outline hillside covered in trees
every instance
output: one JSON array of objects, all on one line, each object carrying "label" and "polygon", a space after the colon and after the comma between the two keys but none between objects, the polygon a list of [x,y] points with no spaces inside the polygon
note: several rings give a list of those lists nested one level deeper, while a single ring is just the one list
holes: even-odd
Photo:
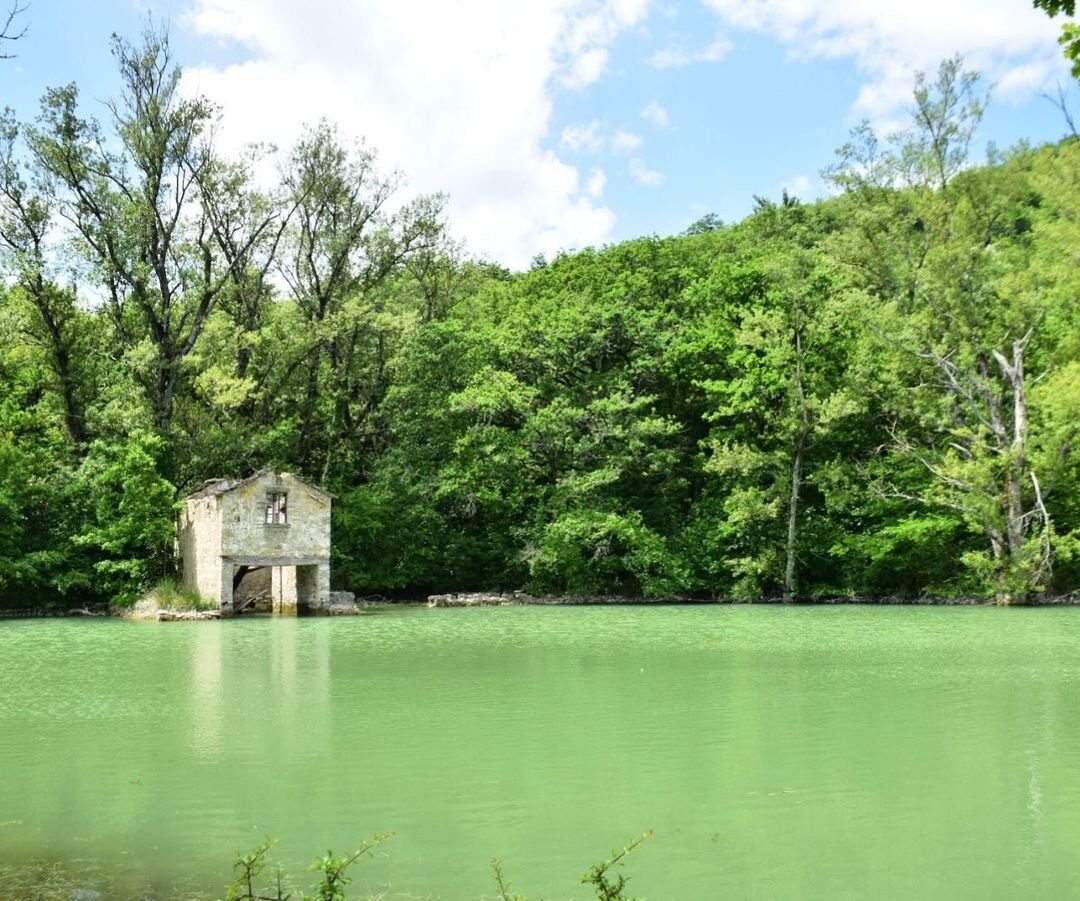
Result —
[{"label": "hillside covered in trees", "polygon": [[973,154],[982,101],[977,82],[956,59],[916,85],[911,128],[887,140],[859,127],[828,173],[834,196],[820,202],[758,199],[754,213],[736,225],[706,217],[678,237],[651,237],[565,255],[518,274],[468,257],[451,239],[440,196],[411,198],[372,153],[320,122],[278,160],[276,183],[266,185],[261,154],[226,160],[213,147],[214,107],[184,95],[163,34],[114,45],[124,87],[101,122],[87,116],[75,85],[49,90],[33,123],[0,122],[0,606],[133,599],[171,567],[175,501],[210,477],[246,475],[267,465],[294,471],[334,491],[334,581],[357,592],[409,595],[433,590],[523,588],[544,592],[721,598],[966,595],[1016,602],[1080,590],[1080,456],[1080,141]]}]

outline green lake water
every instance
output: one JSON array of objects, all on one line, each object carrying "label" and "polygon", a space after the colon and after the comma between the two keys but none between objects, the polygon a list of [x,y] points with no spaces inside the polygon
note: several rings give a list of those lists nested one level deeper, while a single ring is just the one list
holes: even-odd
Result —
[{"label": "green lake water", "polygon": [[403,609],[354,618],[167,623],[71,620],[0,622],[0,873],[43,860],[90,873],[87,883],[115,896],[222,892],[235,851],[276,835],[278,858],[307,886],[306,864],[327,847],[341,852],[375,831],[397,834],[354,872],[356,896],[387,890],[389,897],[494,898],[488,861],[498,856],[515,891],[547,900],[590,897],[579,876],[610,849],[651,828],[657,836],[628,860],[633,894],[651,899],[790,898],[1066,898],[1080,895],[1080,609],[885,608],[853,607],[742,607]]}]

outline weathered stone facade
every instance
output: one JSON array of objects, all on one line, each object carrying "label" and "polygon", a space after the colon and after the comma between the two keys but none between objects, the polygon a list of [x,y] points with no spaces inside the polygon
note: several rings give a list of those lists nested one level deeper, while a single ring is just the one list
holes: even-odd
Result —
[{"label": "weathered stone facade", "polygon": [[[246,480],[213,480],[184,500],[178,523],[178,547],[185,586],[199,592],[203,597],[217,600],[222,612],[234,612],[234,582],[251,569],[268,568],[273,612],[286,613],[327,608],[331,583],[329,576],[331,495],[287,473],[264,470]],[[251,578],[266,580],[265,572]]]}]

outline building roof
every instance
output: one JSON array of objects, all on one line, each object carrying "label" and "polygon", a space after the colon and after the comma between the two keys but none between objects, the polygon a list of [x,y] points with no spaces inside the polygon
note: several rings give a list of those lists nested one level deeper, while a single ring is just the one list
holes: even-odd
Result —
[{"label": "building roof", "polygon": [[205,481],[200,488],[187,496],[185,500],[197,499],[221,495],[266,476],[272,476],[276,478],[289,477],[302,484],[308,489],[315,493],[330,499],[334,496],[329,492],[298,477],[291,473],[278,473],[271,469],[263,469],[246,478],[240,479],[231,479],[219,478]]}]

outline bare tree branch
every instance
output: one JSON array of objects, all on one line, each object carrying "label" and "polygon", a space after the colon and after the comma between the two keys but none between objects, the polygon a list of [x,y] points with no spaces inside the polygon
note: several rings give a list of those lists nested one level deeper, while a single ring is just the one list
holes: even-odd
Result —
[{"label": "bare tree branch", "polygon": [[1059,81],[1056,86],[1056,92],[1054,96],[1046,92],[1039,92],[1039,96],[1046,100],[1059,110],[1063,116],[1070,133],[1073,138],[1079,137],[1075,123],[1068,106],[1067,93]]},{"label": "bare tree branch", "polygon": [[[12,43],[24,37],[28,29],[25,25],[19,30],[15,21],[29,6],[21,5],[16,0],[4,17],[3,24],[0,28],[0,48],[4,47],[4,42]],[[0,59],[12,59],[16,54],[4,52],[0,49]]]}]

